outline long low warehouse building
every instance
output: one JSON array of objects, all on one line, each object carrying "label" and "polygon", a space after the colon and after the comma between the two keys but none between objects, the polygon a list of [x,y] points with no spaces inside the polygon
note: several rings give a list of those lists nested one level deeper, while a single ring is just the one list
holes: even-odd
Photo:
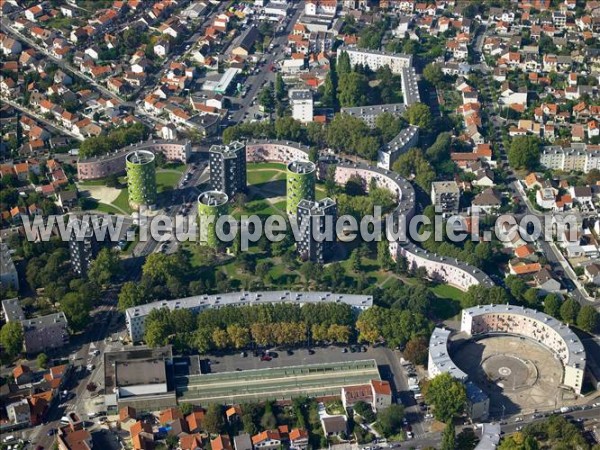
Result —
[{"label": "long low warehouse building", "polygon": [[264,304],[288,303],[302,306],[308,303],[316,304],[323,303],[344,303],[359,311],[367,309],[373,305],[373,297],[366,295],[342,294],[327,292],[266,291],[260,292],[238,292],[209,295],[202,295],[166,301],[158,301],[135,307],[129,308],[125,312],[128,331],[132,341],[137,342],[143,340],[145,329],[145,319],[152,310],[163,308],[167,308],[171,310],[180,309],[187,309],[197,313],[206,309],[228,307],[250,306]]},{"label": "long low warehouse building", "polygon": [[352,386],[363,386],[382,381],[375,360],[360,360],[333,363],[311,364],[299,366],[216,373],[177,377],[175,382],[178,401],[199,404],[217,403],[222,404],[237,404],[269,400],[282,401],[304,396],[315,397],[339,397],[343,389]]}]

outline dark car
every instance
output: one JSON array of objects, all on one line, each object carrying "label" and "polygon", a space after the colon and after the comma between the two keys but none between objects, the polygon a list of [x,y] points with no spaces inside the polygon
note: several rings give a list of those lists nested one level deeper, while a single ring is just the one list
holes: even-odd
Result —
[{"label": "dark car", "polygon": [[313,355],[315,353],[314,350],[310,349],[307,350],[307,351],[309,355]]},{"label": "dark car", "polygon": [[49,431],[48,429],[47,435],[49,436],[53,436],[55,433],[55,429],[50,429]]},{"label": "dark car", "polygon": [[260,356],[259,355],[259,352],[256,350],[253,351],[253,356],[256,357]]},{"label": "dark car", "polygon": [[286,354],[290,356],[295,354],[294,353],[291,349],[287,349],[289,350],[286,350]]},{"label": "dark car", "polygon": [[272,359],[272,357],[267,355],[262,355],[264,356],[261,356],[260,360],[263,361],[271,361]]},{"label": "dark car", "polygon": [[278,358],[278,353],[271,351],[267,354],[272,358]]}]

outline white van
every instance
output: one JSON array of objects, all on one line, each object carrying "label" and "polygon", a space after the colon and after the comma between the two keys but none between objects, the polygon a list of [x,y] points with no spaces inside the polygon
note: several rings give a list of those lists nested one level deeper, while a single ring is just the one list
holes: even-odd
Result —
[{"label": "white van", "polygon": [[11,442],[16,440],[16,439],[14,435],[11,435],[4,437],[2,440],[3,443],[6,443]]}]

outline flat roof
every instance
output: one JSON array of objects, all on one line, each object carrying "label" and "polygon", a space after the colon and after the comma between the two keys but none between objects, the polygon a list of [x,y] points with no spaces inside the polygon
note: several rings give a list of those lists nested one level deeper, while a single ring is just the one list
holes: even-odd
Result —
[{"label": "flat roof", "polygon": [[18,299],[16,297],[11,299],[7,299],[2,301],[2,307],[5,317],[6,322],[14,321],[20,321],[25,319],[24,313]]},{"label": "flat roof", "polygon": [[[586,360],[586,353],[583,344],[575,333],[564,323],[540,311],[525,308],[521,306],[509,305],[480,305],[463,310],[463,315],[469,315],[473,317],[491,314],[506,314],[523,316],[542,323],[556,332],[565,344],[568,354],[567,361],[563,361],[564,365],[575,367]],[[543,345],[543,342],[539,342]]]},{"label": "flat roof", "polygon": [[469,376],[458,367],[450,357],[448,350],[448,343],[452,331],[444,328],[435,328],[430,338],[429,345],[429,355],[432,362],[439,371],[443,373],[448,373],[454,377],[461,380],[466,380]]},{"label": "flat roof", "polygon": [[288,95],[290,99],[290,100],[294,101],[295,100],[311,100],[312,98],[312,93],[310,90],[306,89],[292,89],[288,91]]},{"label": "flat roof", "polygon": [[43,328],[52,325],[61,324],[66,327],[68,324],[65,314],[63,312],[59,312],[30,319],[26,319],[21,321],[24,328],[30,330],[37,328]]},{"label": "flat roof", "polygon": [[309,161],[302,161],[296,160],[289,163],[287,167],[289,171],[294,173],[301,174],[308,174],[313,172],[316,170],[316,166],[313,162]]},{"label": "flat roof", "polygon": [[249,370],[176,377],[176,390],[180,401],[191,401],[205,403],[235,404],[270,399],[289,399],[300,396],[308,396],[315,397],[331,395],[339,396],[342,387],[369,384],[371,380],[381,380],[375,359],[317,364],[309,364],[286,367]]},{"label": "flat roof", "polygon": [[207,191],[200,194],[198,198],[198,203],[213,207],[220,206],[227,203],[229,199],[228,195],[225,193],[220,191],[216,191]]},{"label": "flat roof", "polygon": [[501,427],[499,423],[482,423],[481,426],[481,438],[478,444],[475,448],[475,450],[495,450],[498,445],[500,441],[501,435]]},{"label": "flat roof", "polygon": [[15,272],[16,270],[9,247],[6,243],[0,243],[0,270],[2,274],[6,274]]},{"label": "flat roof", "polygon": [[459,191],[458,184],[454,181],[436,181],[432,183],[432,189],[437,193],[458,193]]},{"label": "flat roof", "polygon": [[165,144],[185,146],[190,144],[190,140],[165,140],[151,139],[143,142],[135,143],[109,153],[88,158],[80,158],[77,163],[89,163],[123,157],[128,153],[137,150],[148,150],[152,151],[153,147],[163,145]]},{"label": "flat roof", "polygon": [[166,383],[166,368],[164,359],[154,358],[156,359],[117,361],[115,363],[115,378],[117,387],[122,387],[147,384],[157,384]]},{"label": "flat roof", "polygon": [[327,197],[318,201],[314,201],[303,199],[298,203],[298,208],[302,208],[306,209],[311,216],[318,216],[326,214],[328,210],[336,205],[336,202],[332,199]]},{"label": "flat roof", "polygon": [[138,149],[126,155],[127,161],[133,164],[144,165],[154,161],[155,157],[154,153],[148,150]]},{"label": "flat roof", "polygon": [[405,150],[405,146],[419,133],[419,127],[410,125],[402,130],[390,141],[383,146],[381,150],[388,153],[393,153]]},{"label": "flat roof", "polygon": [[370,307],[373,303],[373,297],[368,295],[348,294],[342,294],[326,292],[272,291],[247,292],[243,291],[210,295],[201,295],[171,300],[158,301],[126,309],[127,317],[145,316],[155,309],[165,307],[171,309],[189,309],[245,305],[286,302],[299,304],[327,302],[334,303],[344,303],[356,307]]},{"label": "flat roof", "polygon": [[165,360],[172,359],[172,347],[168,346],[155,348],[150,348],[146,346],[134,346],[136,347],[123,348],[119,350],[104,352],[104,380],[105,392],[109,393],[116,386],[115,375],[115,369],[117,362],[156,359],[161,359]]},{"label": "flat roof", "polygon": [[401,74],[401,82],[402,86],[403,98],[405,105],[409,106],[413,104],[421,101],[419,92],[418,85],[417,75],[414,67],[408,67],[402,69]]},{"label": "flat roof", "polygon": [[246,146],[242,142],[238,141],[234,141],[230,143],[225,145],[212,145],[209,150],[210,153],[218,153],[222,154],[224,158],[236,157],[239,150],[244,148]]},{"label": "flat roof", "polygon": [[369,55],[374,55],[383,56],[401,59],[408,60],[412,65],[412,55],[400,53],[394,53],[380,50],[364,49],[359,48],[352,46],[343,46],[338,49],[338,56],[343,50],[350,54],[351,53],[361,53]]},{"label": "flat roof", "polygon": [[373,116],[378,116],[383,113],[388,112],[392,114],[397,116],[401,115],[406,111],[406,107],[404,103],[393,103],[389,104],[384,104],[367,106],[349,107],[341,108],[341,112],[360,118],[365,118]]},{"label": "flat roof", "polygon": [[220,93],[226,92],[229,86],[237,74],[243,70],[233,67],[227,69],[222,76],[218,81],[207,81],[202,85],[202,90],[208,90]]}]

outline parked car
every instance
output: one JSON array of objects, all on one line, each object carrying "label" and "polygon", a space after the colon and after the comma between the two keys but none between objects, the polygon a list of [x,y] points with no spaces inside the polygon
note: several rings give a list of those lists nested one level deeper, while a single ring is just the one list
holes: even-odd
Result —
[{"label": "parked car", "polygon": [[267,361],[267,362],[272,360],[272,357],[267,355],[262,355],[264,356],[261,356],[260,360],[263,361]]}]

